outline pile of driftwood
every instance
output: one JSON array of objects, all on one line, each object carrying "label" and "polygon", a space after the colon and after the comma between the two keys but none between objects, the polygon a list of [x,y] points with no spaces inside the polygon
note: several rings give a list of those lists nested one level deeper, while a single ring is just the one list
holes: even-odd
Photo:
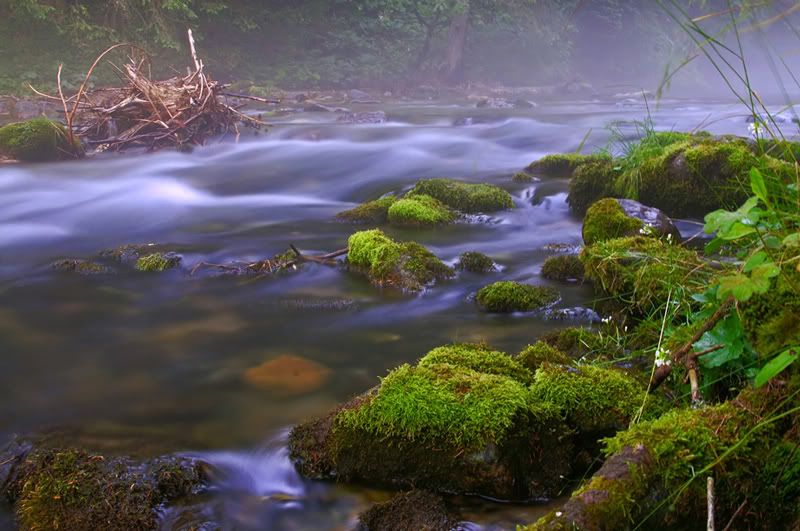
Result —
[{"label": "pile of driftwood", "polygon": [[147,72],[148,58],[134,59],[134,52],[129,57],[129,62],[120,68],[112,64],[125,84],[121,87],[87,91],[86,87],[93,72],[104,57],[113,50],[126,47],[141,52],[137,47],[127,44],[114,45],[103,52],[95,61],[75,96],[65,98],[61,88],[61,66],[58,72],[58,97],[34,91],[41,96],[61,101],[70,141],[76,136],[97,150],[120,150],[137,146],[152,150],[168,147],[185,147],[202,144],[211,137],[232,133],[238,137],[240,125],[259,128],[264,124],[255,118],[248,116],[229,103],[224,90],[227,86],[213,80],[205,73],[203,61],[198,58],[191,30],[187,34],[194,68],[189,68],[186,75],[159,81],[152,80]]}]

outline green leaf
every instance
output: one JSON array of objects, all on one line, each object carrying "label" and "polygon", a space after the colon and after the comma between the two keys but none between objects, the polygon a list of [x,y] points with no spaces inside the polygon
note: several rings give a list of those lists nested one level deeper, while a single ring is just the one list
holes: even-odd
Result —
[{"label": "green leaf", "polygon": [[718,295],[721,299],[725,299],[728,295],[732,295],[736,300],[744,302],[750,299],[753,294],[753,283],[750,278],[743,274],[736,274],[719,278],[719,290]]},{"label": "green leaf", "polygon": [[764,263],[768,257],[765,251],[760,251],[753,254],[748,260],[745,264],[743,270],[745,272],[750,272],[756,267]]},{"label": "green leaf", "polygon": [[753,234],[757,231],[753,226],[749,226],[737,221],[730,226],[725,230],[720,230],[719,237],[725,240],[736,240],[749,235]]},{"label": "green leaf", "polygon": [[766,204],[769,204],[768,199],[768,194],[766,184],[763,176],[759,170],[755,167],[750,169],[750,182],[752,191],[760,200]]},{"label": "green leaf", "polygon": [[790,234],[784,238],[782,244],[788,247],[795,247],[800,246],[800,232],[798,233]]},{"label": "green leaf", "polygon": [[743,327],[738,315],[734,313],[718,323],[713,329],[703,335],[693,346],[696,351],[700,351],[723,344],[723,348],[702,356],[698,360],[704,368],[716,368],[741,358],[747,346]]},{"label": "green leaf", "polygon": [[771,262],[767,262],[752,269],[751,276],[752,288],[754,293],[762,294],[767,292],[769,289],[771,284],[770,280],[780,274],[780,270],[778,266]]},{"label": "green leaf", "polygon": [[757,388],[762,386],[775,376],[779,374],[798,359],[797,353],[793,349],[789,349],[780,353],[763,367],[756,376],[754,386]]}]

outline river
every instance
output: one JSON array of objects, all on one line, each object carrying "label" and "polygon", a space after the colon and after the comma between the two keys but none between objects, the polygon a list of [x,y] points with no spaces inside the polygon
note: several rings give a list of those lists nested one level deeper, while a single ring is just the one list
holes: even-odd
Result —
[{"label": "river", "polygon": [[[547,153],[603,148],[610,140],[609,123],[630,138],[638,134],[633,122],[650,114],[657,128],[746,135],[749,128],[738,104],[668,100],[648,107],[640,100],[615,99],[549,104],[528,110],[494,110],[459,104],[401,103],[382,106],[390,120],[380,125],[348,125],[335,122],[334,114],[306,113],[270,119],[272,126],[261,135],[213,143],[189,154],[103,155],[87,161],[53,164],[0,166],[0,438],[44,430],[104,451],[146,456],[174,452],[201,456],[220,470],[211,489],[194,506],[166,512],[165,529],[208,520],[228,529],[348,529],[359,511],[389,496],[386,492],[349,486],[306,482],[297,476],[287,458],[284,439],[288,428],[372,387],[392,367],[416,360],[434,346],[452,342],[484,341],[513,353],[550,329],[575,323],[549,320],[543,315],[489,315],[478,311],[469,297],[482,285],[501,278],[540,283],[539,271],[550,243],[580,244],[580,220],[565,205],[567,181],[552,180],[526,184],[512,184],[510,175]],[[448,263],[469,249],[489,254],[503,269],[489,278],[467,273],[414,297],[379,291],[362,278],[339,268],[309,263],[296,272],[260,279],[188,274],[196,263],[267,258],[294,244],[306,253],[323,253],[345,247],[348,235],[359,228],[333,221],[335,213],[389,192],[401,192],[427,176],[496,183],[512,193],[517,208],[474,222],[432,229],[386,229],[394,238],[420,241]],[[113,275],[84,276],[53,271],[48,264],[60,257],[88,257],[119,244],[165,243],[183,254],[183,268],[156,275],[125,270]],[[453,500],[472,529],[507,529],[535,519],[548,505],[513,506],[477,500]],[[309,368],[285,381],[255,383],[245,377],[249,369],[273,359],[301,359]],[[590,287],[554,284],[562,292],[560,307],[591,306]],[[471,125],[453,125],[466,117]]]}]

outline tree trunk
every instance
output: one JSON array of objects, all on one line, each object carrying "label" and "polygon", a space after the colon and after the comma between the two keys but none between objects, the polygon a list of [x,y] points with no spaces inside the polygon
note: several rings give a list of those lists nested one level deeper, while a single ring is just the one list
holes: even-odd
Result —
[{"label": "tree trunk", "polygon": [[466,2],[463,11],[457,14],[451,21],[448,33],[446,56],[446,60],[443,75],[444,82],[455,82],[459,81],[463,73],[462,65],[467,31],[469,20],[469,2]]}]

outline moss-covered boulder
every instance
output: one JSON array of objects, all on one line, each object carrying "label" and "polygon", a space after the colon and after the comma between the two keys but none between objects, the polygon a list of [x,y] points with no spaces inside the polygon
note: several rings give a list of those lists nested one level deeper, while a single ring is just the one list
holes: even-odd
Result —
[{"label": "moss-covered boulder", "polygon": [[534,177],[526,171],[525,171],[515,173],[512,177],[512,182],[521,184],[534,182]]},{"label": "moss-covered boulder", "polygon": [[510,209],[514,206],[513,200],[510,194],[497,186],[482,183],[476,184],[438,178],[419,181],[407,196],[426,195],[434,198],[451,208],[464,213],[472,213],[489,212]]},{"label": "moss-covered boulder", "polygon": [[0,154],[22,161],[31,162],[42,162],[73,158],[77,155],[82,154],[80,143],[76,140],[74,145],[70,144],[66,129],[61,125],[46,118],[42,117],[22,122],[14,123],[0,127]]},{"label": "moss-covered boulder", "polygon": [[[798,516],[800,504],[800,465],[798,435],[792,428],[792,420],[797,420],[797,399],[785,401],[789,394],[785,385],[766,389],[745,391],[735,400],[718,405],[672,411],[655,420],[642,422],[608,440],[605,449],[608,458],[598,472],[572,495],[565,505],[547,515],[524,530],[627,529],[636,526],[643,529],[692,529],[707,518],[707,477],[715,478],[715,514],[717,522],[731,522],[736,529],[788,529]],[[789,414],[788,418],[776,419],[781,414]]]},{"label": "moss-covered boulder", "polygon": [[546,279],[565,282],[583,281],[584,277],[584,267],[578,255],[572,254],[566,254],[562,255],[549,256],[542,265],[541,276]]},{"label": "moss-covered boulder", "polygon": [[424,247],[414,242],[396,242],[377,229],[354,233],[348,240],[348,263],[357,270],[366,274],[373,283],[382,287],[390,287],[408,291],[419,291],[431,283],[453,277],[455,272]]},{"label": "moss-covered boulder", "polygon": [[165,503],[193,493],[203,486],[204,474],[201,464],[191,459],[175,457],[158,458],[145,462],[138,462],[125,458],[104,456],[73,448],[28,448],[11,455],[0,455],[3,464],[10,467],[4,482],[0,483],[1,492],[13,505],[17,522],[22,529],[97,529],[118,530],[141,529],[158,529],[160,511]]},{"label": "moss-covered boulder", "polygon": [[491,313],[501,313],[526,312],[544,308],[556,302],[559,298],[559,294],[555,289],[544,286],[537,286],[510,281],[499,281],[481,288],[476,294],[476,303],[484,310]]},{"label": "moss-covered boulder", "polygon": [[451,531],[456,528],[460,520],[451,513],[441,496],[429,491],[419,490],[413,490],[395,495],[391,500],[375,505],[360,515],[356,531]]},{"label": "moss-covered boulder", "polygon": [[369,201],[349,210],[341,212],[336,215],[336,219],[341,222],[365,224],[378,225],[387,223],[389,209],[398,199],[393,195],[389,195],[372,201]]},{"label": "moss-covered boulder", "polygon": [[482,253],[469,251],[462,254],[455,266],[457,270],[467,271],[475,273],[488,273],[497,271],[497,267],[494,261],[488,256]]},{"label": "moss-covered boulder", "polygon": [[560,365],[567,365],[572,361],[568,355],[549,344],[543,341],[539,341],[531,345],[526,346],[517,356],[518,361],[531,371],[535,371],[544,363]]},{"label": "moss-covered boulder", "polygon": [[411,195],[396,201],[391,204],[388,210],[387,218],[389,222],[394,225],[408,225],[417,226],[447,224],[453,222],[456,217],[454,213],[440,201],[429,196],[420,194],[418,195]]},{"label": "moss-covered boulder", "polygon": [[605,158],[580,165],[575,169],[569,182],[567,201],[571,209],[579,213],[584,213],[592,203],[600,199],[614,195],[614,184],[619,171],[610,158]]},{"label": "moss-covered boulder", "polygon": [[[644,403],[645,387],[620,371],[590,367],[564,367],[543,363],[534,373],[519,360],[481,345],[454,345],[433,350],[415,365],[402,365],[383,378],[380,385],[320,419],[294,427],[289,437],[290,456],[303,476],[392,486],[426,488],[440,492],[469,493],[504,499],[526,499],[554,495],[576,474],[584,474],[599,435],[609,434],[628,421]],[[575,459],[579,453],[587,458]]]},{"label": "moss-covered boulder", "polygon": [[625,199],[605,198],[596,202],[588,209],[584,218],[582,233],[584,243],[588,245],[613,238],[642,235],[667,238],[672,241],[677,243],[681,242],[681,236],[671,219],[658,209],[646,206],[634,200]]},{"label": "moss-covered boulder", "polygon": [[526,169],[529,174],[540,175],[551,177],[571,177],[578,168],[585,165],[601,162],[611,162],[611,156],[603,153],[586,155],[574,153],[568,154],[554,154],[548,155],[530,164]]},{"label": "moss-covered boulder", "polygon": [[694,292],[703,290],[711,277],[711,267],[702,260],[696,252],[662,240],[640,236],[601,241],[584,249],[580,256],[585,268],[586,278],[592,281],[597,289],[621,302],[632,312],[646,314],[662,306],[669,296],[675,302],[685,301]]},{"label": "moss-covered boulder", "polygon": [[170,252],[166,253],[156,252],[139,257],[136,262],[135,267],[137,270],[145,272],[161,272],[178,267],[182,261],[182,257],[180,255]]}]

